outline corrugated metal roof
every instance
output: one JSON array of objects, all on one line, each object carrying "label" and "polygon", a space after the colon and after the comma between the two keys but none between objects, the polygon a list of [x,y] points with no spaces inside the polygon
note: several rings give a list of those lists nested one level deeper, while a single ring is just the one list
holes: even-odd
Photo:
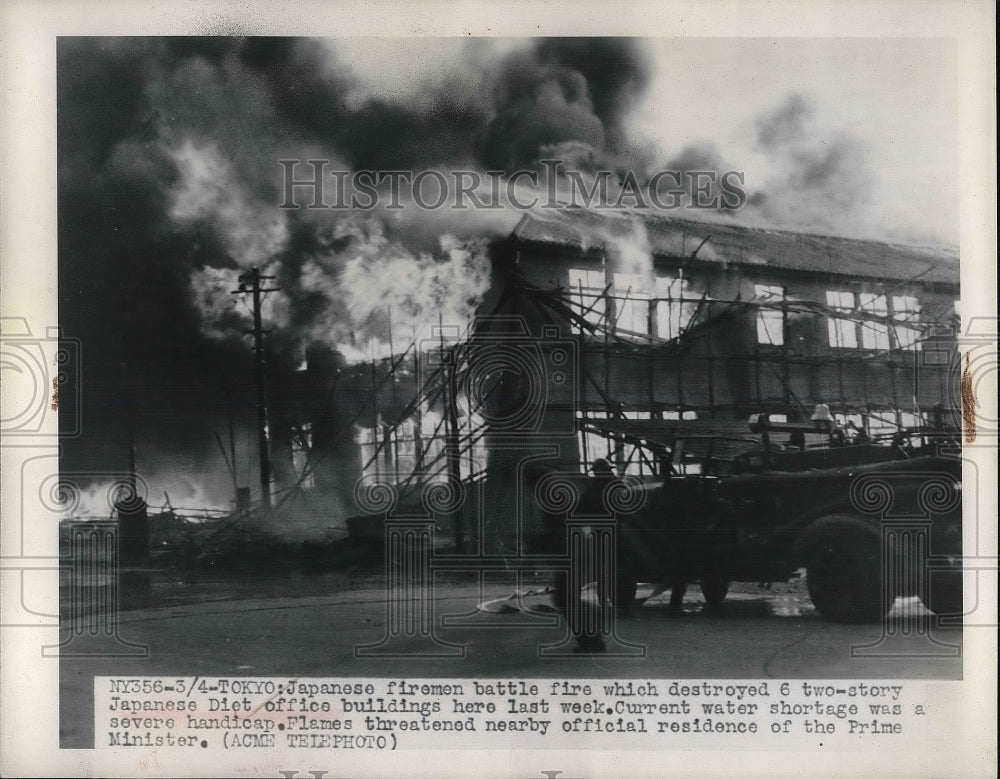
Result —
[{"label": "corrugated metal roof", "polygon": [[518,240],[579,247],[584,250],[604,245],[612,249],[623,242],[646,245],[654,256],[688,258],[705,237],[710,238],[696,255],[699,261],[767,267],[829,274],[905,281],[913,280],[959,284],[959,252],[953,248],[897,244],[835,236],[828,236],[740,225],[734,222],[692,220],[658,215],[566,208],[557,210],[526,212],[512,234]]}]

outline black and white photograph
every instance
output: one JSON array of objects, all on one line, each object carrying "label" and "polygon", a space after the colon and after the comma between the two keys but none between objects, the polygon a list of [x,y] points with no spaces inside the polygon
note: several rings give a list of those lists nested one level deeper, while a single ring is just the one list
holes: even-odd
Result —
[{"label": "black and white photograph", "polygon": [[113,6],[87,3],[39,23],[26,2],[5,10],[4,115],[4,151],[3,406],[4,776],[582,776],[991,775],[996,769],[996,543],[995,92],[988,3],[854,4],[855,18],[831,4],[734,4],[732,15],[703,5],[599,4],[508,7],[523,20],[470,6],[335,8],[292,4],[288,20],[253,21],[224,6],[103,18]]}]

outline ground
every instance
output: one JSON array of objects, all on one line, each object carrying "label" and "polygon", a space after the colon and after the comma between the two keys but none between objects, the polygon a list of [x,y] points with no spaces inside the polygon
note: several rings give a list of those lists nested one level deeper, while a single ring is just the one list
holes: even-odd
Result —
[{"label": "ground", "polygon": [[[93,744],[93,677],[103,675],[349,677],[514,679],[519,678],[856,678],[961,679],[961,629],[943,629],[916,599],[898,599],[886,625],[839,625],[823,619],[811,605],[803,582],[735,585],[725,605],[708,607],[694,585],[688,592],[681,616],[667,611],[668,591],[615,622],[620,643],[617,653],[583,656],[567,652],[565,622],[550,608],[546,575],[490,573],[479,583],[474,574],[449,574],[437,578],[426,602],[432,612],[433,637],[416,623],[394,644],[380,648],[397,656],[357,656],[358,647],[377,645],[389,634],[388,624],[400,624],[397,634],[408,630],[388,608],[383,576],[334,574],[202,578],[194,582],[167,575],[156,576],[145,608],[122,611],[117,624],[118,640],[105,645],[105,657],[74,656],[87,646],[76,636],[62,649],[60,705],[63,746],[84,748]],[[148,657],[126,657],[135,650],[126,644],[147,646]],[[640,585],[640,598],[651,590]]]}]

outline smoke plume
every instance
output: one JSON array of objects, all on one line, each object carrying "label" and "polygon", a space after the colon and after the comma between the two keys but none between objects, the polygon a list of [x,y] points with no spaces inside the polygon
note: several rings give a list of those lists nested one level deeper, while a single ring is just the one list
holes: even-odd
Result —
[{"label": "smoke plume", "polygon": [[237,431],[237,473],[244,484],[253,464],[246,436],[253,426],[255,386],[248,329],[251,314],[245,296],[235,294],[240,273],[257,266],[278,290],[263,297],[271,380],[293,375],[311,344],[323,343],[355,361],[384,353],[391,335],[397,351],[439,318],[459,324],[472,313],[488,282],[487,238],[508,233],[516,216],[508,212],[282,210],[281,159],[324,159],[337,169],[408,170],[532,166],[555,147],[568,147],[600,164],[643,165],[647,161],[627,129],[627,117],[649,80],[649,65],[638,46],[625,40],[542,40],[494,49],[490,43],[470,42],[450,68],[429,80],[408,82],[405,94],[393,95],[352,70],[333,43],[301,39],[155,38],[60,38],[57,54],[59,266],[60,323],[67,335],[81,339],[82,435],[65,440],[62,468],[122,470],[129,437],[135,438],[140,471],[166,474],[152,489],[187,490],[185,482],[197,481],[198,499],[217,504],[232,497],[232,480],[213,432]]},{"label": "smoke plume", "polygon": [[771,178],[748,198],[749,214],[768,223],[819,232],[860,235],[869,234],[873,228],[870,221],[872,180],[863,146],[846,132],[821,126],[817,120],[815,106],[802,94],[792,94],[782,104],[760,116],[756,123],[757,144],[770,162]]}]

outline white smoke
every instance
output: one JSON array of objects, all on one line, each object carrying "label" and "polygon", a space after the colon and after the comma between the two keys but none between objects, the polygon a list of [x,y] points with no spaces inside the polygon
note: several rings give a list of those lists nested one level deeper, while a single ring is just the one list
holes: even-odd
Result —
[{"label": "white smoke", "polygon": [[272,202],[263,202],[249,194],[245,182],[215,142],[199,144],[189,137],[168,152],[177,167],[179,177],[171,190],[169,216],[182,225],[205,221],[223,237],[230,258],[240,266],[251,267],[266,263],[284,247],[289,236],[284,212],[277,209]]}]

